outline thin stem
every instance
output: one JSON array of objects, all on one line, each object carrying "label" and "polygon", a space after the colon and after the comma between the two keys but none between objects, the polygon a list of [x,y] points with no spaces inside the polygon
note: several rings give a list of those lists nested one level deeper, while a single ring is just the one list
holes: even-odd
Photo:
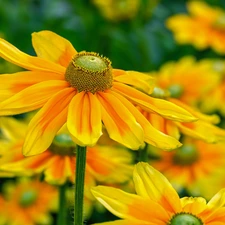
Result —
[{"label": "thin stem", "polygon": [[65,182],[65,184],[59,186],[59,207],[57,221],[57,225],[66,225],[67,223],[67,215],[66,198],[66,194],[67,182]]},{"label": "thin stem", "polygon": [[85,175],[86,157],[86,147],[77,146],[76,155],[76,168],[75,187],[75,195],[74,214],[74,225],[83,225],[83,208],[84,190],[84,183]]}]

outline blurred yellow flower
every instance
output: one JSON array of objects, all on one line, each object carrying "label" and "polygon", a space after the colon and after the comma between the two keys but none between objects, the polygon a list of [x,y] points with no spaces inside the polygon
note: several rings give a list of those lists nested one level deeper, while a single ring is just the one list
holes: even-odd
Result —
[{"label": "blurred yellow flower", "polygon": [[199,120],[194,122],[187,123],[172,121],[166,119],[161,117],[158,115],[149,113],[142,110],[140,110],[149,122],[158,130],[179,140],[181,135],[182,134],[186,135],[190,137],[210,143],[214,143],[222,141],[225,141],[225,130],[220,128],[219,127],[214,124],[216,124],[220,122],[220,118],[216,115],[206,115],[198,111],[198,110],[183,103],[177,99],[171,98],[167,99],[175,104],[179,105],[188,111],[197,118],[199,118]]},{"label": "blurred yellow flower", "polygon": [[138,105],[146,110],[159,114],[166,118],[186,122],[197,120],[191,114],[179,107],[167,101],[155,99],[136,89],[137,88],[149,93],[151,92],[153,87],[148,82],[151,77],[141,73],[131,71],[127,72],[122,70],[112,69],[110,60],[92,52],[77,52],[70,42],[54,33],[49,31],[42,31],[32,34],[32,42],[37,56],[30,56],[22,52],[12,45],[3,39],[0,39],[0,56],[8,61],[29,70],[12,74],[5,74],[0,76],[0,88],[1,92],[0,101],[0,116],[18,114],[31,111],[36,109],[40,109],[30,122],[23,148],[24,155],[33,155],[41,153],[47,149],[51,144],[58,130],[67,122],[67,126],[71,136],[76,143],[81,146],[94,146],[102,134],[102,121],[106,128],[110,138],[132,149],[138,149],[145,141],[158,147],[167,148],[175,148],[181,145],[176,139],[162,134],[151,126],[149,123],[134,106]]},{"label": "blurred yellow flower", "polygon": [[198,61],[192,56],[187,56],[182,58],[176,62],[169,62],[163,65],[160,70],[155,72],[152,72],[149,74],[156,77],[156,84],[161,88],[168,91],[171,97],[176,98],[189,105],[196,105],[205,98],[205,96],[217,87],[222,79],[222,72],[215,68],[215,65],[220,62],[213,60],[206,59]]},{"label": "blurred yellow flower", "polygon": [[115,188],[106,187],[102,186],[98,186],[92,189],[93,195],[111,212],[123,220],[117,220],[110,222],[99,223],[99,224],[110,225],[138,225],[142,224],[155,225],[163,225],[167,224],[174,225],[182,224],[205,225],[222,225],[225,221],[225,209],[224,205],[225,201],[225,189],[222,189],[207,203],[205,199],[201,197],[186,197],[180,198],[169,182],[162,174],[146,163],[138,163],[134,171],[134,182],[137,195],[128,193]]},{"label": "blurred yellow flower", "polygon": [[210,47],[219,53],[225,53],[225,47],[224,43],[225,39],[225,11],[221,8],[217,7],[213,7],[205,3],[205,1],[198,1],[189,1],[187,4],[188,11],[190,15],[180,14],[175,15],[169,18],[166,23],[168,28],[174,33],[175,38],[178,43],[183,44],[190,44],[194,45],[198,49],[205,49]]},{"label": "blurred yellow flower", "polygon": [[98,7],[101,13],[106,19],[117,22],[118,21],[124,20],[128,20],[134,18],[137,14],[139,10],[141,2],[140,0],[92,0],[93,4]]},{"label": "blurred yellow flower", "polygon": [[225,115],[225,103],[224,105],[225,99],[225,77],[220,84],[213,90],[206,95],[203,101],[202,101],[200,106],[201,110],[207,113],[211,113],[216,111],[220,112],[224,117]]},{"label": "blurred yellow flower", "polygon": [[40,224],[51,225],[53,220],[52,216],[51,216],[50,212],[55,210],[57,202],[58,193],[56,188],[45,183],[35,180],[20,179],[16,184],[8,183],[4,183],[4,190],[3,195],[5,200],[4,203],[4,209],[3,211],[7,221],[6,225],[33,225]]},{"label": "blurred yellow flower", "polygon": [[183,146],[173,151],[168,152],[162,151],[156,151],[158,154],[156,160],[150,160],[150,164],[166,176],[173,185],[178,188],[189,188],[197,181],[206,177],[210,177],[214,173],[223,169],[225,165],[225,153],[224,149],[225,147],[225,143],[213,144],[209,144],[202,141],[184,138],[183,142]]},{"label": "blurred yellow flower", "polygon": [[[36,174],[44,173],[44,180],[51,184],[62,184],[68,181],[74,182],[75,170],[75,157],[76,159],[75,145],[67,134],[60,132],[55,138],[51,146],[44,152],[38,155],[28,157],[24,157],[22,153],[22,147],[27,127],[26,123],[17,120],[9,117],[2,117],[0,120],[0,125],[3,135],[2,139],[0,141],[0,156],[1,154],[0,163],[0,175],[5,177],[19,175],[26,175],[30,176]],[[86,175],[86,184],[94,182],[91,180],[108,182],[123,183],[130,179],[133,167],[131,164],[133,160],[131,154],[125,149],[121,147],[101,145],[97,145],[94,147],[88,147],[87,150]],[[118,177],[118,172],[120,173]]]}]

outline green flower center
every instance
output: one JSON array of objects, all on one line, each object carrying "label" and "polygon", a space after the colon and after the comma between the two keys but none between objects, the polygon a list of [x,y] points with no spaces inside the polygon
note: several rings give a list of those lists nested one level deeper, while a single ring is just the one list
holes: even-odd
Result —
[{"label": "green flower center", "polygon": [[59,134],[61,135],[56,135],[54,139],[52,144],[51,145],[48,150],[52,152],[54,154],[64,156],[75,156],[76,145],[75,144],[72,140],[70,136],[67,134]]},{"label": "green flower center", "polygon": [[190,144],[191,145],[185,145],[178,149],[176,151],[173,157],[173,162],[178,165],[190,165],[197,161],[199,158],[199,154],[195,146]]},{"label": "green flower center", "polygon": [[169,92],[171,97],[174,98],[180,98],[182,95],[184,91],[183,87],[181,85],[177,84],[174,84],[170,86],[169,85],[168,90]]},{"label": "green flower center", "polygon": [[38,196],[37,191],[33,190],[29,190],[21,194],[20,198],[19,203],[22,207],[27,207],[35,203],[37,199]]},{"label": "green flower center", "polygon": [[171,219],[167,225],[203,225],[203,224],[202,220],[194,215],[187,213],[178,213],[180,214],[175,214]]},{"label": "green flower center", "polygon": [[113,78],[112,71],[111,63],[109,59],[101,56],[96,53],[83,51],[83,52],[78,53],[72,60],[66,70],[65,77],[66,81],[68,81],[72,87],[76,88],[80,93],[82,91],[94,93],[99,91],[103,91],[108,89],[112,87]]}]

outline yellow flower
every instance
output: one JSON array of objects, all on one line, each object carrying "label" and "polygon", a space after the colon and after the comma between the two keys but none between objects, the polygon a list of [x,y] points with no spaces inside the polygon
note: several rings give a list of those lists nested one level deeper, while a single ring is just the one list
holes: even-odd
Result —
[{"label": "yellow flower", "polygon": [[45,183],[34,180],[20,180],[15,185],[6,183],[4,189],[4,194],[5,201],[4,205],[5,207],[3,211],[7,221],[7,225],[19,225],[23,224],[29,225],[42,224],[51,225],[53,219],[51,215],[50,216],[50,211],[54,210],[55,206],[57,202],[56,200],[58,195],[57,189]]},{"label": "yellow flower", "polygon": [[156,82],[159,87],[170,92],[171,97],[176,98],[189,105],[197,105],[200,101],[204,99],[207,94],[215,88],[216,88],[219,83],[221,79],[221,72],[215,69],[215,65],[219,63],[219,61],[213,60],[206,60],[197,61],[193,56],[187,56],[182,58],[176,62],[169,62],[162,66],[159,71],[150,73],[150,75],[154,75],[156,78]]},{"label": "yellow flower", "polygon": [[188,224],[199,225],[222,225],[225,221],[225,209],[224,205],[225,201],[225,189],[222,189],[207,203],[205,199],[201,197],[186,197],[180,198],[169,182],[162,174],[146,163],[138,163],[134,171],[134,182],[137,195],[124,192],[118,189],[101,186],[94,187],[92,192],[97,199],[99,201],[110,211],[123,220],[118,220],[111,222],[100,223],[98,224],[111,225],[140,225],[144,224],[149,225],[167,225],[165,224],[174,225]]},{"label": "yellow flower", "polygon": [[164,174],[173,185],[178,188],[189,188],[197,181],[204,178],[209,177],[213,174],[218,171],[223,170],[225,163],[225,151],[224,153],[225,143],[213,144],[209,144],[202,141],[185,138],[183,141],[183,146],[173,151],[168,152],[162,151],[157,151],[158,155],[157,159],[150,160],[152,166]]},{"label": "yellow flower", "polygon": [[116,21],[127,20],[131,19],[136,16],[139,10],[140,6],[140,0],[92,0],[93,4],[98,7],[102,15],[107,19],[112,21]]},{"label": "yellow flower", "polygon": [[102,133],[102,121],[106,128],[110,138],[132,149],[137,149],[142,145],[144,141],[162,148],[176,148],[181,144],[174,138],[164,135],[152,127],[136,108],[134,105],[138,105],[146,110],[159,114],[164,117],[169,119],[188,122],[196,119],[185,110],[169,102],[152,98],[140,91],[135,89],[135,87],[149,93],[152,91],[152,86],[148,84],[149,76],[136,72],[119,70],[111,68],[111,62],[106,58],[92,52],[77,52],[73,47],[70,42],[50,31],[42,31],[32,34],[32,42],[38,57],[30,56],[22,52],[12,45],[4,40],[0,38],[0,56],[9,61],[28,70],[12,74],[5,74],[0,76],[0,115],[13,115],[31,111],[36,109],[40,109],[30,122],[23,148],[24,155],[34,155],[45,151],[50,145],[55,135],[62,126],[67,122],[68,129],[74,141],[81,146],[91,146],[95,145]]},{"label": "yellow flower", "polygon": [[192,44],[198,49],[204,49],[208,47],[213,48],[216,52],[221,53],[225,53],[225,48],[224,44],[225,36],[225,11],[217,7],[212,7],[208,5],[203,1],[189,1],[187,4],[188,12],[189,10],[190,15],[181,14],[175,15],[171,17],[167,20],[167,27],[173,31],[175,36],[176,41],[181,44]]},{"label": "yellow flower", "polygon": [[194,122],[187,123],[167,120],[167,119],[158,116],[158,115],[145,112],[141,111],[143,114],[152,125],[158,130],[179,140],[181,135],[182,134],[186,135],[190,137],[210,143],[214,143],[222,141],[225,141],[225,130],[220,128],[213,124],[217,124],[220,120],[218,116],[216,115],[207,115],[203,114],[196,109],[193,108],[183,103],[177,99],[169,98],[169,102],[170,101],[180,106],[188,111],[197,118],[199,118],[199,120]]},{"label": "yellow flower", "polygon": [[[1,155],[0,162],[0,176],[8,177],[22,174],[29,176],[43,173],[45,181],[51,184],[62,184],[69,180],[69,181],[74,182],[76,153],[75,152],[75,145],[67,134],[61,131],[55,138],[51,146],[44,152],[38,155],[28,157],[24,157],[22,153],[22,148],[27,126],[27,124],[10,117],[2,117],[0,120],[0,127],[4,136],[2,138],[2,143],[0,140],[0,151]],[[121,183],[125,182],[130,179],[133,166],[131,165],[132,161],[132,155],[126,149],[112,146],[97,145],[94,147],[87,147],[86,172],[86,184],[91,182],[87,180]],[[5,145],[2,144],[4,140]],[[118,177],[118,171],[120,174]]]},{"label": "yellow flower", "polygon": [[223,80],[216,88],[206,95],[204,99],[201,103],[200,107],[202,111],[209,113],[215,112],[217,109],[224,117],[225,115],[225,103],[224,105],[225,99],[225,79],[223,79]]}]

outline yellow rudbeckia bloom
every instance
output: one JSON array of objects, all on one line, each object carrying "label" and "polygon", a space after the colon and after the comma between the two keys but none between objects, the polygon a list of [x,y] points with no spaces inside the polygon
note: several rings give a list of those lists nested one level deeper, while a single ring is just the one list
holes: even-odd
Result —
[{"label": "yellow rudbeckia bloom", "polygon": [[[156,159],[150,160],[149,163],[158,170],[165,175],[174,186],[178,188],[191,188],[194,183],[199,180],[205,178],[212,176],[216,172],[224,170],[225,162],[225,150],[224,152],[225,145],[224,143],[214,144],[209,144],[199,140],[194,140],[186,137],[183,141],[183,146],[173,151],[168,152],[164,151],[156,151]],[[150,152],[151,154],[151,147]],[[179,176],[176,175],[179,174]]]},{"label": "yellow rudbeckia bloom", "polygon": [[141,2],[140,0],[92,0],[93,4],[99,9],[101,13],[106,19],[117,22],[120,21],[124,20],[128,20],[134,18],[137,14],[139,10]]},{"label": "yellow rudbeckia bloom", "polygon": [[205,96],[218,86],[222,79],[222,71],[215,67],[219,64],[223,64],[222,62],[214,60],[206,59],[198,61],[192,56],[186,56],[175,62],[168,62],[161,67],[159,71],[151,72],[150,75],[155,76],[157,85],[165,90],[169,92],[171,97],[176,98],[187,104],[192,105],[197,105],[200,101],[204,100]]},{"label": "yellow rudbeckia bloom", "polygon": [[207,203],[205,199],[201,197],[186,197],[180,198],[172,186],[162,174],[146,163],[138,163],[134,171],[134,182],[137,195],[124,192],[124,191],[114,188],[99,186],[95,187],[92,191],[95,197],[110,211],[117,216],[123,219],[110,222],[100,223],[98,224],[111,225],[182,225],[186,225],[190,224],[195,225],[221,225],[225,223],[225,209],[224,205],[225,201],[225,189],[222,189]]},{"label": "yellow rudbeckia bloom", "polygon": [[12,45],[3,39],[0,39],[0,56],[8,61],[28,70],[12,74],[5,74],[0,76],[0,115],[13,115],[31,111],[36,109],[40,109],[30,122],[23,148],[24,155],[34,155],[43,152],[48,148],[59,129],[67,122],[67,126],[70,133],[76,143],[81,146],[94,146],[102,134],[102,121],[108,132],[110,138],[132,149],[137,149],[145,142],[155,145],[160,148],[175,148],[181,145],[177,140],[158,131],[142,116],[135,106],[138,105],[147,111],[156,113],[166,118],[185,122],[189,122],[197,119],[185,110],[167,101],[153,98],[136,89],[138,88],[149,93],[152,91],[152,86],[148,84],[149,76],[136,72],[113,69],[110,60],[95,53],[91,52],[77,52],[70,42],[54,33],[49,31],[42,31],[32,34],[32,42],[37,56],[30,56],[22,52]]},{"label": "yellow rudbeckia bloom", "polygon": [[[61,185],[68,181],[73,182],[74,184],[76,154],[75,150],[76,146],[65,131],[61,131],[56,136],[53,142],[46,151],[40,154],[28,157],[24,157],[22,153],[22,148],[24,140],[26,134],[27,124],[10,117],[2,117],[0,120],[0,128],[2,131],[3,136],[0,140],[0,177],[21,176],[21,175],[28,176],[44,174],[43,179],[47,182],[54,185]],[[133,165],[131,164],[133,160],[132,158],[132,154],[124,148],[115,147],[107,145],[97,145],[94,147],[87,147],[86,170],[86,179],[85,183],[89,188],[92,183],[97,181],[100,182],[124,183],[131,178]],[[121,174],[118,176],[118,171]]]},{"label": "yellow rudbeckia bloom", "polygon": [[193,115],[200,119],[194,123],[171,121],[164,118],[163,118],[156,114],[147,113],[142,111],[143,114],[154,127],[162,132],[175,138],[180,139],[181,134],[183,134],[196,139],[203,140],[206,142],[211,143],[216,143],[225,140],[225,130],[215,125],[216,124],[220,122],[220,119],[216,114],[210,115],[203,114],[196,109],[190,107],[177,99],[172,98],[168,98],[168,100],[180,106],[188,111]]},{"label": "yellow rudbeckia bloom", "polygon": [[58,195],[57,188],[43,182],[36,180],[20,179],[14,184],[9,182],[5,184],[3,192],[3,196],[5,200],[3,204],[4,208],[1,212],[4,212],[5,220],[7,225],[19,225],[24,224],[28,225],[43,224],[52,224],[53,220],[51,213],[52,212],[56,211],[57,207]]},{"label": "yellow rudbeckia bloom", "polygon": [[180,14],[175,15],[169,18],[166,23],[168,28],[172,30],[175,36],[176,41],[181,44],[192,44],[198,49],[205,49],[209,47],[213,48],[216,52],[225,54],[225,48],[224,44],[225,36],[225,12],[222,8],[216,7],[212,7],[207,4],[203,1],[189,1],[187,4],[187,8],[190,15]]}]

